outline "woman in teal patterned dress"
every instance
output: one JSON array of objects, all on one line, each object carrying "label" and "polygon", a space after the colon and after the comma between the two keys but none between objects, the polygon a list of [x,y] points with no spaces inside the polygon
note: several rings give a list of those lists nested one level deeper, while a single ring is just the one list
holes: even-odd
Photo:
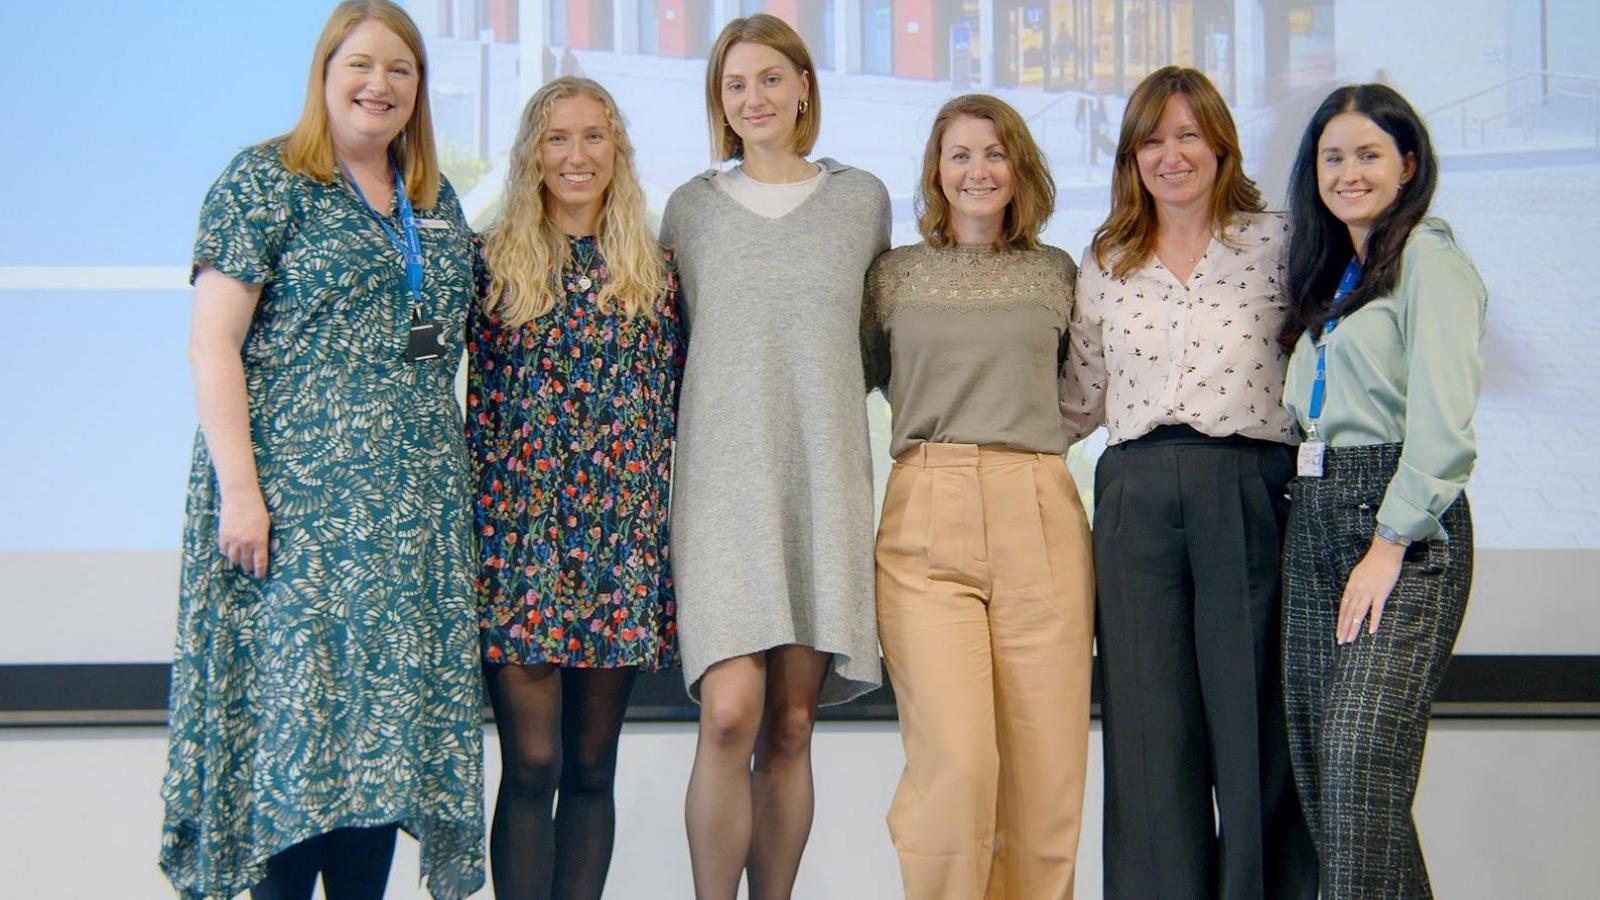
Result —
[{"label": "woman in teal patterned dress", "polygon": [[200,425],[189,484],[171,704],[161,867],[183,897],[309,898],[320,872],[328,900],[382,896],[398,826],[420,840],[423,875],[434,897],[462,898],[483,884],[482,703],[473,584],[469,470],[452,386],[473,286],[471,236],[452,188],[439,177],[427,107],[426,62],[418,30],[396,5],[371,1],[341,3],[325,27],[313,57],[306,111],[289,136],[241,151],[211,189],[203,207],[194,256],[193,360]]},{"label": "woman in teal patterned dress", "polygon": [[502,216],[485,235],[486,284],[468,331],[467,431],[476,474],[483,662],[497,723],[503,771],[489,840],[496,896],[600,900],[611,856],[615,821],[613,782],[621,725],[635,674],[667,668],[676,658],[674,602],[666,533],[670,467],[682,349],[674,268],[650,232],[631,148],[614,100],[594,81],[564,76],[545,85],[527,103],[511,155]]}]

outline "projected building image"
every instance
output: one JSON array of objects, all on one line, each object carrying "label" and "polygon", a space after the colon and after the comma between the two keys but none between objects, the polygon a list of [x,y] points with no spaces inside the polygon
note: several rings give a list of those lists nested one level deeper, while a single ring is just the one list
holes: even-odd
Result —
[{"label": "projected building image", "polygon": [[[1451,42],[1415,42],[1454,7],[1450,3],[1386,4],[1371,0],[1240,2],[1236,0],[720,0],[474,0],[415,0],[407,4],[426,35],[434,65],[434,101],[445,166],[476,225],[492,219],[523,98],[557,73],[580,72],[605,82],[628,115],[648,199],[657,212],[672,188],[710,163],[703,121],[704,55],[726,19],[763,10],[787,19],[804,35],[815,57],[826,109],[818,152],[867,168],[884,180],[893,197],[896,243],[915,241],[912,205],[923,136],[939,103],[963,89],[996,92],[1022,112],[1048,156],[1059,187],[1058,208],[1045,237],[1077,254],[1104,214],[1117,130],[1126,96],[1143,76],[1165,64],[1189,65],[1207,72],[1234,108],[1246,163],[1271,205],[1281,204],[1290,159],[1309,111],[1338,82],[1382,79],[1398,86],[1428,116],[1446,173],[1434,210],[1451,221],[1490,285],[1492,326],[1484,347],[1488,364],[1479,425],[1482,453],[1473,491],[1484,546],[1600,546],[1600,484],[1592,493],[1563,436],[1573,427],[1600,432],[1600,406],[1557,402],[1582,379],[1580,353],[1539,353],[1551,341],[1586,340],[1576,333],[1593,329],[1576,308],[1589,290],[1554,260],[1582,257],[1590,205],[1600,201],[1600,66],[1577,37],[1596,28],[1600,14],[1581,0],[1500,0],[1481,21],[1454,22]],[[1517,274],[1541,257],[1550,259],[1538,290]],[[1098,446],[1073,454],[1082,482]],[[884,430],[885,410],[874,409],[874,429]],[[1550,195],[1535,214],[1527,199]]]}]

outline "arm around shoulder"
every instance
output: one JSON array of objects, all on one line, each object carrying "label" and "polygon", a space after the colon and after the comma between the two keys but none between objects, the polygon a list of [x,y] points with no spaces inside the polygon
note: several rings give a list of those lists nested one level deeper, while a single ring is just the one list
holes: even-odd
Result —
[{"label": "arm around shoulder", "polygon": [[874,226],[874,233],[877,238],[876,252],[880,254],[890,249],[891,245],[892,221],[892,203],[886,188],[882,182],[874,176],[870,176],[875,186],[877,201],[877,216]]},{"label": "arm around shoulder", "polygon": [[678,244],[687,235],[684,219],[694,204],[693,199],[689,197],[689,193],[696,183],[697,177],[673,190],[662,211],[658,235],[659,243],[666,249],[673,252],[680,265],[682,261]]},{"label": "arm around shoulder", "polygon": [[684,364],[688,337],[687,318],[684,313],[681,294],[681,284],[676,255],[672,250],[663,247],[663,259],[667,280],[667,288],[660,301],[660,313],[671,342],[674,368],[680,375]]},{"label": "arm around shoulder", "polygon": [[886,326],[886,293],[889,288],[887,270],[894,251],[889,251],[879,255],[869,269],[866,278],[861,317],[861,343],[866,392],[881,390],[887,395],[892,363],[890,342]]},{"label": "arm around shoulder", "polygon": [[1079,268],[1072,255],[1062,248],[1047,245],[1045,249],[1050,257],[1052,266],[1057,270],[1064,285],[1067,295],[1067,305],[1069,309],[1074,305],[1074,301],[1077,291],[1077,283],[1079,275]]},{"label": "arm around shoulder", "polygon": [[1107,374],[1102,337],[1102,325],[1094,301],[1099,295],[1093,284],[1097,271],[1087,254],[1088,265],[1076,269],[1068,326],[1068,344],[1066,357],[1059,374],[1058,394],[1063,426],[1069,444],[1078,441],[1092,432],[1104,422]]}]

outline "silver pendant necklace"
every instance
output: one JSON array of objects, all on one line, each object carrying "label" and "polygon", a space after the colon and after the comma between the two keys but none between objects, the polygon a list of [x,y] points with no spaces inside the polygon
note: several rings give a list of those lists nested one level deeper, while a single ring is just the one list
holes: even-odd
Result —
[{"label": "silver pendant necklace", "polygon": [[590,248],[586,258],[580,260],[575,246],[572,254],[575,263],[578,267],[579,275],[577,282],[579,289],[585,291],[589,290],[594,285],[589,272],[597,251],[597,242],[590,245]]}]

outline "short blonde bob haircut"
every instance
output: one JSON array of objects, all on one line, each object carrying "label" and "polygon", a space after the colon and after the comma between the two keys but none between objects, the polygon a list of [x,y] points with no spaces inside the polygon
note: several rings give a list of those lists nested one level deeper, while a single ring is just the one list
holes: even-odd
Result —
[{"label": "short blonde bob haircut", "polygon": [[344,0],[333,10],[318,39],[311,59],[303,111],[295,127],[281,138],[280,160],[288,170],[326,183],[332,181],[336,165],[324,95],[327,71],[331,58],[353,29],[367,21],[377,21],[400,38],[415,58],[418,69],[417,95],[410,119],[389,147],[404,172],[407,195],[417,208],[430,208],[436,204],[441,183],[429,106],[428,67],[423,40],[412,19],[401,7],[387,0]]},{"label": "short blonde bob haircut", "polygon": [[1211,212],[1216,234],[1226,242],[1229,228],[1241,213],[1262,211],[1264,207],[1258,187],[1244,174],[1237,130],[1224,99],[1204,74],[1190,67],[1166,66],[1150,74],[1135,89],[1124,112],[1113,171],[1111,211],[1092,237],[1091,252],[1097,265],[1108,268],[1116,278],[1123,278],[1144,264],[1154,251],[1157,231],[1157,213],[1153,198],[1142,184],[1137,157],[1140,146],[1155,130],[1170,98],[1179,94],[1186,97],[1202,137],[1217,156],[1217,171],[1212,193]]},{"label": "short blonde bob haircut", "polygon": [[742,140],[727,121],[721,98],[721,84],[726,56],[736,43],[753,43],[768,46],[781,53],[808,82],[808,92],[795,123],[792,148],[802,158],[812,151],[820,131],[820,91],[812,58],[801,36],[785,21],[771,14],[759,13],[750,16],[729,20],[709,52],[706,82],[706,104],[712,152],[717,162],[745,158]]},{"label": "short blonde bob haircut", "polygon": [[607,128],[615,153],[612,176],[604,195],[595,234],[597,254],[606,271],[595,302],[603,310],[619,309],[627,320],[640,315],[654,322],[658,300],[668,289],[668,277],[662,251],[646,220],[646,204],[634,161],[634,152],[616,102],[599,82],[565,75],[543,85],[526,104],[511,152],[502,211],[483,239],[491,281],[482,305],[507,327],[517,327],[549,312],[558,300],[561,271],[573,260],[568,238],[550,217],[541,151],[552,112],[557,102],[576,97],[590,98],[604,107]]},{"label": "short blonde bob haircut", "polygon": [[940,109],[933,123],[924,152],[920,189],[916,201],[918,231],[929,245],[938,248],[950,246],[955,240],[951,225],[951,208],[940,182],[940,167],[943,134],[953,122],[962,117],[982,119],[992,123],[1012,169],[1013,195],[1005,210],[1003,223],[995,243],[995,249],[1036,249],[1040,246],[1039,235],[1053,213],[1056,190],[1049,168],[1026,123],[1015,109],[998,98],[983,94],[966,94],[947,101]]}]

